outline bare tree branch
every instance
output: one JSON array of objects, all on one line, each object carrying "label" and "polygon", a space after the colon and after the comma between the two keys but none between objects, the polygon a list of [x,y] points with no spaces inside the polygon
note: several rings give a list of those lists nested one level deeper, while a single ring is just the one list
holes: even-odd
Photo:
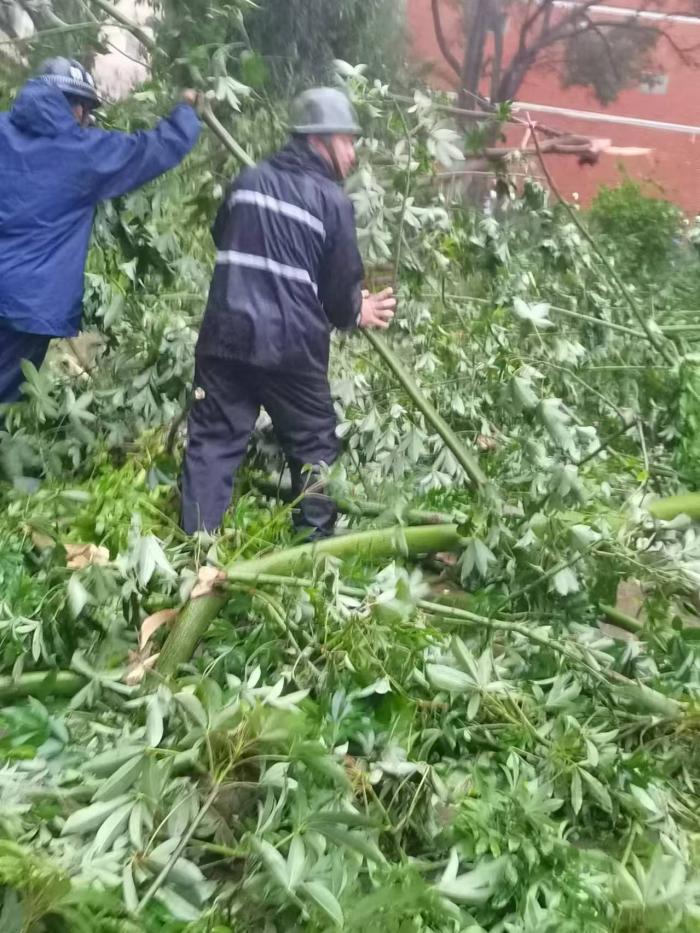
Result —
[{"label": "bare tree branch", "polygon": [[436,38],[441,52],[446,61],[455,72],[460,79],[462,75],[462,67],[459,61],[450,49],[446,38],[443,29],[440,11],[440,0],[431,0],[431,8],[434,27]]}]

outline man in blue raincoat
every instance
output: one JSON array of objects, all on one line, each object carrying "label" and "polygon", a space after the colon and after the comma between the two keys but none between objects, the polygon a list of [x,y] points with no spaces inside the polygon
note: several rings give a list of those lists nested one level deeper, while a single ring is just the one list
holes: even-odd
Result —
[{"label": "man in blue raincoat", "polygon": [[25,84],[9,113],[0,113],[0,404],[17,400],[22,382],[21,360],[29,360],[38,368],[43,361],[51,338],[76,336],[81,320],[84,269],[96,205],[101,201],[123,195],[175,167],[195,145],[202,127],[194,108],[196,93],[186,90],[181,103],[152,130],[129,134],[92,128],[92,111],[99,103],[93,79],[78,62],[61,58],[45,61],[38,76]]}]

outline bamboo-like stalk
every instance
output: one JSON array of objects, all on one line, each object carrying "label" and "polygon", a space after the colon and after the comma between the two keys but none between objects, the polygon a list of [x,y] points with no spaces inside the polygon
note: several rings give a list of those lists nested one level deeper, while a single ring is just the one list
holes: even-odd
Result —
[{"label": "bamboo-like stalk", "polygon": [[[242,573],[248,579],[264,574],[290,574],[299,567],[307,566],[319,557],[328,556],[343,560],[359,555],[366,559],[378,559],[403,554],[416,555],[458,548],[462,540],[455,524],[412,527],[393,527],[329,538],[316,543],[303,545],[280,551],[255,559],[235,562],[228,571]],[[180,665],[189,661],[199,641],[226,601],[226,597],[216,592],[191,601],[186,605],[170,632],[155,666],[159,674],[168,677],[176,673]]]},{"label": "bamboo-like stalk", "polygon": [[631,634],[638,635],[644,631],[644,624],[641,620],[634,618],[612,606],[601,604],[600,608],[610,623],[623,630]]},{"label": "bamboo-like stalk", "polygon": [[0,676],[0,702],[5,703],[31,696],[39,699],[51,696],[58,697],[70,697],[76,694],[87,682],[86,678],[79,674],[70,671],[27,672],[16,678],[12,676]]},{"label": "bamboo-like stalk", "polygon": [[[333,499],[340,513],[350,516],[370,518],[375,518],[388,512],[389,507],[385,504],[373,501],[355,500],[334,496]],[[405,509],[403,516],[407,525],[424,525],[449,524],[456,520],[455,517],[446,513],[425,511],[417,508]],[[252,483],[253,487],[262,494],[271,498],[277,498],[286,503],[292,503],[295,497],[289,486],[280,486],[270,479],[262,478],[253,478]]]},{"label": "bamboo-like stalk", "polygon": [[426,420],[441,437],[476,488],[482,488],[487,482],[487,478],[479,466],[476,458],[466,447],[453,430],[422,393],[413,378],[381,336],[373,331],[364,329],[363,334],[381,357],[401,384],[415,406],[424,416]]},{"label": "bamboo-like stalk", "polygon": [[205,102],[202,108],[201,117],[203,121],[225,147],[242,162],[249,167],[254,167],[254,161],[246,151],[225,128],[213,113],[208,103]]},{"label": "bamboo-like stalk", "polygon": [[81,23],[67,24],[50,27],[46,29],[37,31],[28,36],[17,36],[0,40],[0,47],[24,44],[31,44],[35,42],[40,41],[49,36],[53,36],[90,29],[101,28],[106,25],[113,25],[108,23],[80,22]]},{"label": "bamboo-like stalk", "polygon": [[365,559],[379,559],[404,554],[412,556],[456,549],[463,542],[455,524],[399,527],[398,526],[361,532],[323,539],[318,542],[302,545],[249,560],[235,562],[229,569],[251,574],[264,573],[277,573],[288,574],[322,556],[328,556],[343,560],[360,555]]},{"label": "bamboo-like stalk", "polygon": [[700,493],[689,493],[660,499],[651,503],[648,509],[650,514],[656,519],[670,521],[683,514],[687,515],[694,520],[700,520]]}]

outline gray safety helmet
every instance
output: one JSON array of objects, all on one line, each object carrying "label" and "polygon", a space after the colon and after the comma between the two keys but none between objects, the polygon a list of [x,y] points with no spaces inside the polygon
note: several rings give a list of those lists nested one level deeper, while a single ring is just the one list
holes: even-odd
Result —
[{"label": "gray safety helmet", "polygon": [[337,89],[326,87],[308,89],[298,96],[292,104],[290,131],[296,135],[326,135],[341,134],[359,136],[361,131],[354,108],[345,94]]},{"label": "gray safety helmet", "polygon": [[94,79],[89,73],[78,61],[62,57],[58,57],[45,60],[41,65],[36,79],[42,82],[54,86],[61,91],[68,97],[77,98],[93,106],[97,106],[101,102],[96,90]]}]

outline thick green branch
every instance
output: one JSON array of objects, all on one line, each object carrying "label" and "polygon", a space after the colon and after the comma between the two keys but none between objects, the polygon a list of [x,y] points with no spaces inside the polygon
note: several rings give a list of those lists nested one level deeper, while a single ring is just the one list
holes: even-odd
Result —
[{"label": "thick green branch", "polygon": [[87,682],[86,678],[76,673],[68,671],[54,671],[50,672],[32,672],[23,674],[16,678],[11,676],[0,676],[0,703],[6,703],[31,696],[40,699],[47,697],[70,697],[76,694]]},{"label": "thick green branch", "polygon": [[[350,516],[370,518],[375,518],[390,512],[391,507],[385,503],[370,501],[354,500],[333,496],[334,500],[340,513]],[[409,508],[401,513],[401,518],[409,525],[423,525],[450,524],[458,519],[454,516],[439,512],[430,512],[415,508]],[[271,498],[277,498],[286,503],[292,503],[295,498],[290,486],[281,486],[269,479],[259,478],[253,478],[252,483],[253,487],[262,494]]]},{"label": "thick green branch", "polygon": [[689,493],[661,499],[651,503],[649,507],[649,512],[655,519],[670,521],[683,514],[687,515],[694,520],[700,520],[700,493]]},{"label": "thick green branch", "polygon": [[364,335],[401,384],[415,406],[424,416],[426,420],[441,437],[476,488],[482,488],[487,482],[487,478],[479,466],[475,455],[468,450],[454,431],[425,397],[410,374],[405,368],[396,355],[380,335],[370,330],[363,330]]},{"label": "thick green branch", "polygon": [[[317,543],[304,545],[276,552],[256,559],[236,562],[228,569],[232,572],[239,572],[250,578],[262,574],[290,574],[301,567],[307,567],[320,557],[334,557],[340,560],[361,556],[363,560],[384,558],[404,554],[413,556],[458,548],[462,541],[455,524],[412,527],[394,527],[329,538]],[[155,668],[161,675],[170,676],[175,674],[180,665],[189,661],[198,643],[226,601],[226,596],[215,593],[190,601],[177,620],[166,641]]]}]

